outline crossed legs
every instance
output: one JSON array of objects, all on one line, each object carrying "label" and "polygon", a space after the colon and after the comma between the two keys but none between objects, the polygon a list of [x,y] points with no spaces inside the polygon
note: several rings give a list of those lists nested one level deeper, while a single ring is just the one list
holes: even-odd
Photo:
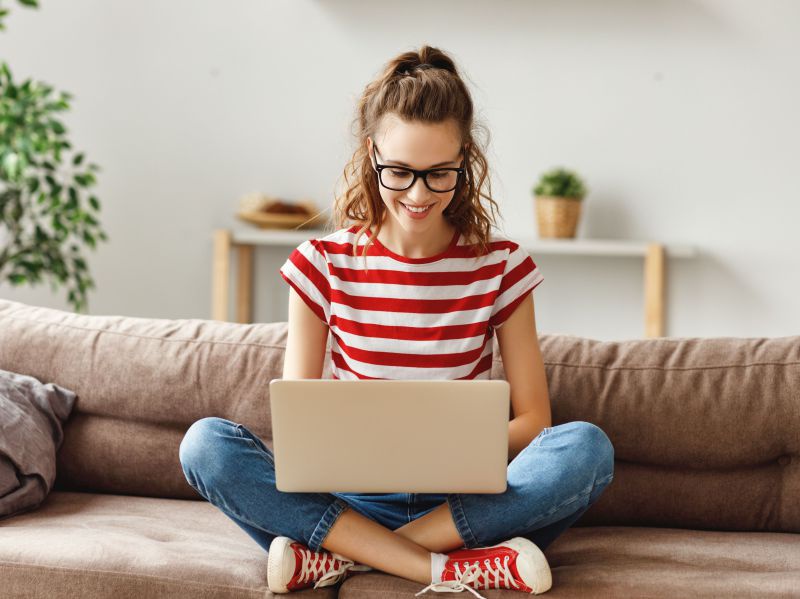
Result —
[{"label": "crossed legs", "polygon": [[356,562],[364,564],[376,569],[427,585],[431,582],[431,552],[444,553],[460,548],[464,544],[455,526],[448,504],[444,503],[427,514],[393,531],[349,508],[343,511],[330,529],[322,544],[323,549],[338,553]]}]

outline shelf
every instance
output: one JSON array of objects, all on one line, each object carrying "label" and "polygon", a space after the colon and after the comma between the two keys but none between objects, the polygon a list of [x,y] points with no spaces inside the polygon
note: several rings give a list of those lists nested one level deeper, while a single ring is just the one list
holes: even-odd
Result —
[{"label": "shelf", "polygon": [[[693,245],[667,244],[651,241],[603,239],[541,239],[532,236],[510,237],[533,256],[544,254],[589,256],[634,257],[643,259],[645,337],[659,337],[664,335],[666,306],[665,275],[667,258],[691,258],[699,253]],[[212,299],[212,319],[227,320],[230,300],[228,290],[231,267],[230,253],[236,251],[238,258],[235,303],[236,321],[242,323],[251,322],[254,248],[258,246],[293,248],[309,239],[327,236],[331,231],[320,229],[263,229],[238,227],[231,229],[216,229],[213,234]]]},{"label": "shelf", "polygon": [[[517,242],[531,254],[566,254],[573,255],[646,257],[649,246],[654,242],[648,241],[605,239],[541,239],[530,236],[511,236],[512,240]],[[328,235],[329,231],[318,229],[288,230],[274,229],[263,230],[254,229],[232,229],[232,242],[237,244],[294,247],[308,239],[322,237]],[[662,244],[667,257],[690,258],[697,254],[696,248],[690,245]]]}]

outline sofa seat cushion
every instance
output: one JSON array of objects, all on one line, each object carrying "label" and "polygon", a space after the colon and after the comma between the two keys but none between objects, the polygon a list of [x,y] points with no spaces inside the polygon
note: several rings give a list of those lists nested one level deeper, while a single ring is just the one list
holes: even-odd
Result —
[{"label": "sofa seat cushion", "polygon": [[[792,533],[748,532],[725,532],[664,528],[604,526],[573,526],[557,538],[545,551],[553,576],[553,587],[544,595],[549,599],[593,599],[631,597],[690,597],[694,598],[745,597],[795,597],[800,589],[800,535]],[[367,572],[343,581],[338,599],[404,599],[423,589],[423,585],[379,572]],[[481,594],[489,599],[522,597],[519,592],[504,590],[480,590]],[[420,598],[439,595],[431,591]],[[471,593],[463,596],[474,598]]]},{"label": "sofa seat cushion", "polygon": [[[206,501],[53,491],[36,510],[0,521],[0,577],[3,597],[111,597],[118,599],[147,597],[192,598],[271,597],[267,584],[267,553],[239,527],[216,507]],[[336,597],[336,587],[301,590],[303,596],[326,599]]]}]

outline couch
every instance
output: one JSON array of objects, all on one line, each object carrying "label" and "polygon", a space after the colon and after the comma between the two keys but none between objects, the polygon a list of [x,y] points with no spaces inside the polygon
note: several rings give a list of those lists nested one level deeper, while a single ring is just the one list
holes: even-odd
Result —
[{"label": "couch", "polygon": [[[64,441],[57,454],[57,479],[43,503],[34,510],[0,521],[0,597],[89,597],[252,598],[268,596],[265,552],[233,522],[188,486],[178,462],[178,446],[188,426],[201,417],[216,415],[246,424],[272,449],[268,382],[281,376],[287,330],[287,322],[244,324],[198,319],[171,319],[85,315],[0,299],[0,367],[74,390],[79,397],[64,429]],[[800,597],[800,337],[760,338],[663,338],[602,341],[570,335],[542,334],[540,339],[550,390],[554,424],[583,419],[601,426],[615,445],[615,477],[598,502],[546,550],[553,574],[552,598],[603,597]],[[413,597],[420,584],[377,571],[356,574],[337,586],[299,591],[298,596],[351,599]],[[496,346],[491,378],[505,377]],[[481,591],[490,598],[522,596],[514,591]],[[330,378],[330,361],[326,357],[324,378]]]}]

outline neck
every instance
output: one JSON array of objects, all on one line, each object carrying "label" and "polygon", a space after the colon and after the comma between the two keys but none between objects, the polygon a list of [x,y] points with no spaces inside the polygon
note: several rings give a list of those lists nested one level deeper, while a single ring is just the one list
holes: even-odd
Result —
[{"label": "neck", "polygon": [[430,257],[444,252],[449,245],[455,233],[455,228],[442,218],[441,226],[417,233],[411,233],[399,227],[392,227],[389,221],[385,220],[377,237],[381,243],[392,251],[402,256],[413,259]]}]

